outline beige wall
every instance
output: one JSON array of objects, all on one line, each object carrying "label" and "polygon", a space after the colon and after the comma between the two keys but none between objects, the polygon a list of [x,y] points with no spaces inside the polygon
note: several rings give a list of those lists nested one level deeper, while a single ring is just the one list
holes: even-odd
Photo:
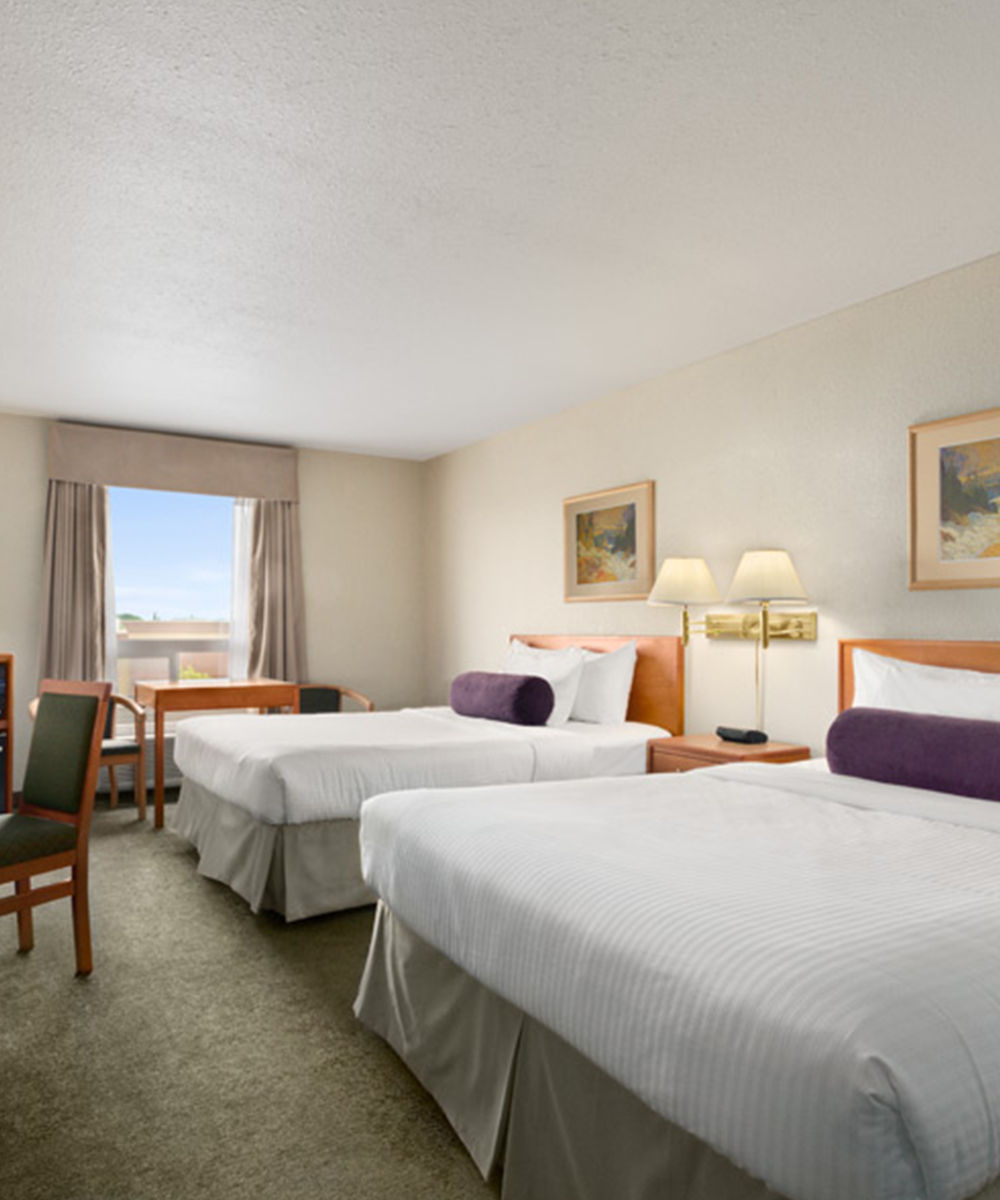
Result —
[{"label": "beige wall", "polygon": [[[768,653],[766,726],[773,737],[820,746],[835,711],[837,637],[890,635],[1000,637],[1000,592],[990,589],[911,594],[906,585],[907,425],[1000,404],[1000,257],[995,257],[437,459],[428,466],[427,512],[429,700],[441,700],[457,671],[497,664],[509,632],[676,632],[677,612],[633,602],[566,604],[562,598],[562,500],[568,496],[645,479],[656,480],[657,560],[669,553],[705,555],[725,591],[743,548],[778,546],[790,550],[820,617],[820,641],[810,645],[777,644]],[[689,652],[688,731],[753,722],[753,649],[749,643],[709,643],[698,637]]]},{"label": "beige wall", "polygon": [[19,785],[27,753],[30,730],[26,706],[37,685],[42,559],[47,482],[46,467],[46,421],[32,418],[0,414],[0,598],[0,651],[15,653],[15,787]]},{"label": "beige wall", "polygon": [[[422,465],[364,456],[303,451],[299,460],[308,653],[312,680],[344,683],[370,693],[380,708],[421,702],[425,669],[422,638],[424,588],[421,579]],[[15,652],[17,673],[15,771],[18,787],[27,757],[29,727],[25,707],[37,684],[42,557],[47,475],[46,452],[48,421],[0,413],[0,591],[0,650]]]},{"label": "beige wall", "polygon": [[300,452],[299,475],[309,670],[312,682],[342,683],[370,694],[379,709],[422,702],[425,668],[423,640],[424,592],[422,564],[423,464],[393,459],[305,450]]}]

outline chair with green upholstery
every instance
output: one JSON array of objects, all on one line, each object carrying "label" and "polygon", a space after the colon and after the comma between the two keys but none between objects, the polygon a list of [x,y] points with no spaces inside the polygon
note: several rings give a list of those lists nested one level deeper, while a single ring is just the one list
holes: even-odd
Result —
[{"label": "chair with green upholstery", "polygon": [[[133,766],[133,794],[138,810],[139,819],[145,822],[147,814],[146,781],[146,758],[145,709],[135,701],[127,696],[111,693],[107,709],[104,728],[100,766],[108,770],[111,809],[118,806],[118,789],[115,771],[117,767]],[[133,726],[132,737],[116,735],[118,707],[125,709],[130,713]],[[36,697],[29,702],[28,709],[31,720],[35,719],[40,698]]]},{"label": "chair with green upholstery", "polygon": [[[0,816],[0,884],[14,883],[14,895],[0,896],[0,916],[17,913],[19,950],[26,953],[34,947],[32,911],[37,905],[66,897],[71,899],[77,971],[84,976],[92,971],[92,959],[88,895],[88,840],[110,688],[110,683],[80,683],[46,680],[42,684],[18,812]],[[33,889],[32,877],[64,869],[70,870],[70,878]]]},{"label": "chair with green upholstery", "polygon": [[[110,808],[116,808],[118,801],[118,792],[115,771],[117,767],[131,765],[133,769],[133,788],[139,819],[145,821],[147,812],[146,789],[146,760],[145,709],[127,696],[112,693],[108,707],[102,746],[101,766],[108,769],[110,792]],[[129,711],[134,728],[130,736],[116,736],[117,714],[120,708]]]},{"label": "chair with green upholstery", "polygon": [[343,701],[345,697],[369,712],[374,711],[374,703],[370,698],[353,689],[341,686],[319,685],[308,685],[304,684],[299,686],[299,714],[331,713],[343,711]]}]

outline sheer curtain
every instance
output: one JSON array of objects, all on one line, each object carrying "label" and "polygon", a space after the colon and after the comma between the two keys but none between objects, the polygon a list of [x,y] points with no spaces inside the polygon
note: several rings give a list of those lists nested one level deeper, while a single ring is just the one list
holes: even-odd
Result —
[{"label": "sheer curtain", "polygon": [[252,500],[251,507],[250,602],[249,675],[301,682],[307,678],[303,615],[301,554],[299,532],[299,511],[297,502],[278,500]]},{"label": "sheer curtain", "polygon": [[107,593],[109,573],[107,489],[102,486],[54,479],[49,481],[46,514],[41,623],[40,678],[97,681],[107,678],[109,627]]},{"label": "sheer curtain", "polygon": [[228,676],[233,679],[244,679],[248,677],[250,633],[250,595],[252,512],[254,500],[237,498],[234,502],[232,580]]},{"label": "sheer curtain", "polygon": [[117,611],[114,576],[111,511],[109,496],[106,503],[105,534],[104,601],[105,605],[104,670],[102,678],[110,681],[114,692],[118,692],[118,640]]}]

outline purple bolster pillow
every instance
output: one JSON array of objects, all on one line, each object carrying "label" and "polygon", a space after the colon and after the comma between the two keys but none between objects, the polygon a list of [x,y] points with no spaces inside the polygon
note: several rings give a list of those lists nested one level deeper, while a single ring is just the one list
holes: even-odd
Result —
[{"label": "purple bolster pillow", "polygon": [[553,711],[555,699],[551,684],[541,677],[483,672],[467,672],[456,677],[451,685],[450,700],[452,709],[462,715],[492,719],[522,725],[544,725]]},{"label": "purple bolster pillow", "polygon": [[827,759],[832,772],[889,783],[989,800],[1000,800],[1000,722],[957,718],[859,707],[845,710],[833,722],[827,736]]}]

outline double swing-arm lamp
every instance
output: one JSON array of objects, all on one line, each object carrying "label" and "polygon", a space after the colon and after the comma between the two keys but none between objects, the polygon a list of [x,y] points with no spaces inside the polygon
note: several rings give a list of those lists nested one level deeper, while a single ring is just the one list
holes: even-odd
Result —
[{"label": "double swing-arm lamp", "polygon": [[756,603],[759,611],[747,614],[709,613],[702,622],[691,622],[687,606],[716,603],[720,598],[715,581],[705,561],[699,558],[666,558],[663,563],[647,602],[652,605],[680,605],[682,609],[682,642],[687,647],[692,632],[700,632],[713,639],[729,638],[751,640],[755,643],[755,676],[756,728],[761,734],[764,712],[764,661],[761,653],[774,640],[817,640],[817,614],[813,612],[773,612],[772,603],[804,602],[808,599],[790,557],[784,550],[753,550],[743,553],[725,600],[730,603]]},{"label": "double swing-arm lamp", "polygon": [[708,613],[702,621],[692,621],[688,605],[705,605],[719,602],[721,597],[713,576],[704,559],[688,557],[665,558],[647,602],[652,605],[676,605],[682,607],[682,641],[686,647],[692,633],[703,633],[711,639],[739,639],[756,641],[765,649],[774,640],[815,640],[817,635],[817,612],[775,612],[771,608],[772,603],[805,602],[807,597],[788,552],[781,550],[752,550],[744,553],[726,596],[726,603],[758,603],[759,611],[750,613]]}]

